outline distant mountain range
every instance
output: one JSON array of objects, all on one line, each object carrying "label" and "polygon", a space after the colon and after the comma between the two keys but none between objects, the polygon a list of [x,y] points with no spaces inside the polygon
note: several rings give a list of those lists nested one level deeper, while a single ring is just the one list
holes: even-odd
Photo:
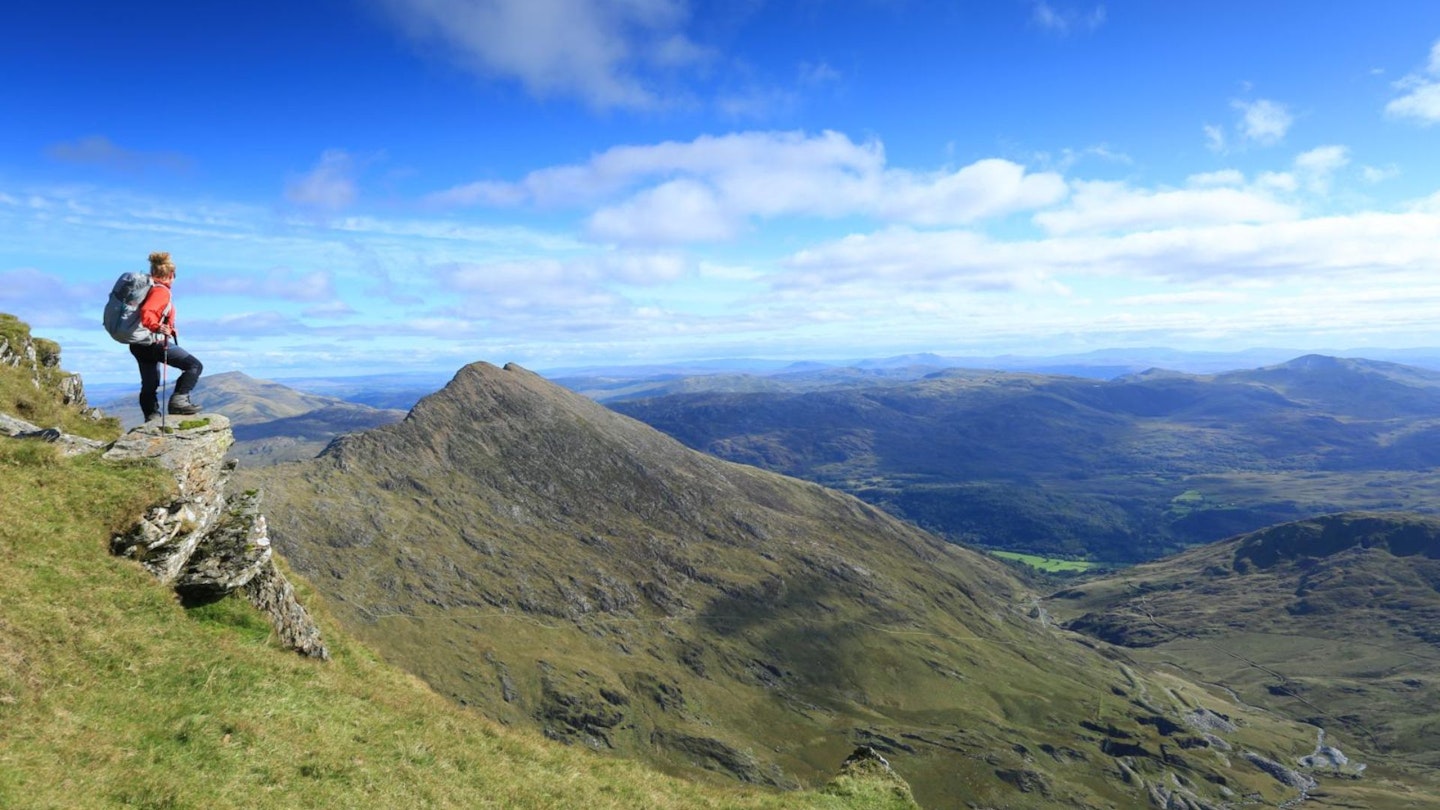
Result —
[{"label": "distant mountain range", "polygon": [[[340,434],[373,428],[403,419],[406,411],[376,408],[332,397],[306,393],[276,382],[255,379],[238,371],[203,376],[192,395],[205,410],[226,415],[231,421],[236,442],[230,454],[246,465],[275,463],[312,457]],[[140,423],[142,416],[133,394],[99,404],[108,413],[119,417],[126,428]]]},{"label": "distant mountain range", "polygon": [[1440,462],[1440,372],[1386,362],[1310,355],[1273,366],[1201,376],[1153,369],[1105,381],[1077,377],[954,369],[935,371],[917,379],[853,369],[800,372],[759,378],[678,378],[648,392],[611,388],[610,407],[653,425],[698,450],[842,489],[952,539],[994,547],[1115,562],[1134,562],[1277,522],[1348,509],[1435,510],[1440,502],[1440,480],[1431,473]]},{"label": "distant mountain range", "polygon": [[275,545],[354,632],[445,694],[507,723],[535,727],[552,738],[636,757],[686,772],[715,771],[740,780],[784,786],[814,781],[837,754],[863,742],[885,753],[925,807],[1219,807],[1238,794],[1273,804],[1301,797],[1307,777],[1294,773],[1291,752],[1309,745],[1313,732],[1233,703],[1221,693],[1125,663],[1048,625],[1023,584],[1001,563],[938,539],[836,491],[700,454],[648,427],[517,367],[474,364],[418,404],[404,421],[341,438],[311,461],[245,471],[243,485],[261,487]]}]

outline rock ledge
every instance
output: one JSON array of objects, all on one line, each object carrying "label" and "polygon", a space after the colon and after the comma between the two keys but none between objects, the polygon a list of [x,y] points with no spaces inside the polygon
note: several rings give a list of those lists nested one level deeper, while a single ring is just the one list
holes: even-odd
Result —
[{"label": "rock ledge", "polygon": [[291,584],[275,566],[265,519],[259,510],[259,493],[249,491],[230,498],[225,489],[236,464],[224,460],[225,451],[235,442],[229,420],[221,414],[210,413],[173,420],[164,428],[154,422],[135,428],[111,445],[103,457],[111,461],[150,460],[175,473],[179,492],[172,502],[150,508],[131,529],[111,539],[112,553],[135,560],[188,601],[212,599],[237,591],[270,619],[282,643],[305,656],[328,661],[329,654],[310,615],[296,599]]}]

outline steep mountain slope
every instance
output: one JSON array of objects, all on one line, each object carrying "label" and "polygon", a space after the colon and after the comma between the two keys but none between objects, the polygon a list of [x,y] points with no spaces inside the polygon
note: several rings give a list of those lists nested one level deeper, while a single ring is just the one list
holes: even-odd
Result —
[{"label": "steep mountain slope", "polygon": [[1047,609],[1076,629],[1130,648],[1148,661],[1170,663],[1205,680],[1226,683],[1251,703],[1271,707],[1355,740],[1363,759],[1432,776],[1440,771],[1440,608],[1440,519],[1407,514],[1347,513],[1284,524],[1209,545],[1061,591],[1046,601]]},{"label": "steep mountain slope", "polygon": [[708,457],[517,367],[474,364],[396,424],[340,439],[316,460],[250,472],[266,491],[271,536],[290,561],[324,593],[346,626],[443,692],[510,724],[537,726],[551,737],[640,757],[679,770],[705,769],[746,781],[788,786],[814,782],[859,741],[884,750],[927,807],[1109,807],[1206,801],[1253,793],[1272,802],[1295,798],[1306,779],[1287,770],[1314,747],[1312,735],[1169,676],[1140,672],[1046,625],[1019,584],[999,564],[930,536],[838,492]]},{"label": "steep mountain slope", "polygon": [[1307,356],[1276,367],[1204,377],[1154,371],[1108,381],[1011,373],[947,370],[916,382],[782,393],[710,393],[667,396],[613,403],[612,408],[653,425],[696,449],[840,488],[952,539],[992,546],[1124,562],[1141,560],[1284,520],[1347,509],[1432,509],[1440,500],[1440,481],[1430,472],[1440,461],[1440,374],[1388,363]]}]

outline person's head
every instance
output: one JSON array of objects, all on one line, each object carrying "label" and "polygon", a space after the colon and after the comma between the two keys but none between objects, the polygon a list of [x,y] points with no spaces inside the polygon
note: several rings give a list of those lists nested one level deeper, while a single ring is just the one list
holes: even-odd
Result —
[{"label": "person's head", "polygon": [[149,260],[151,267],[150,274],[155,280],[168,281],[173,280],[175,273],[175,266],[168,252],[157,252],[149,254]]}]

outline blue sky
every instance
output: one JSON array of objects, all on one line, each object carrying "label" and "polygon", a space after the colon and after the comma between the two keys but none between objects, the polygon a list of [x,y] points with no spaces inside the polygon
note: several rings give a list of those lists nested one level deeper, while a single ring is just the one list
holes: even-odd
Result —
[{"label": "blue sky", "polygon": [[261,377],[454,369],[476,360],[549,368],[728,357],[840,359],[929,351],[945,354],[1050,354],[1139,345],[1226,351],[1265,345],[1339,351],[1440,345],[1440,3],[1193,2],[1026,0],[935,2],[928,0],[391,0],[125,4],[62,1],[6,6],[0,82],[0,306],[65,346],[65,366],[98,383],[132,378],[131,359],[97,325],[108,285],[156,249],[173,253],[183,342],[214,371],[240,370]]}]

